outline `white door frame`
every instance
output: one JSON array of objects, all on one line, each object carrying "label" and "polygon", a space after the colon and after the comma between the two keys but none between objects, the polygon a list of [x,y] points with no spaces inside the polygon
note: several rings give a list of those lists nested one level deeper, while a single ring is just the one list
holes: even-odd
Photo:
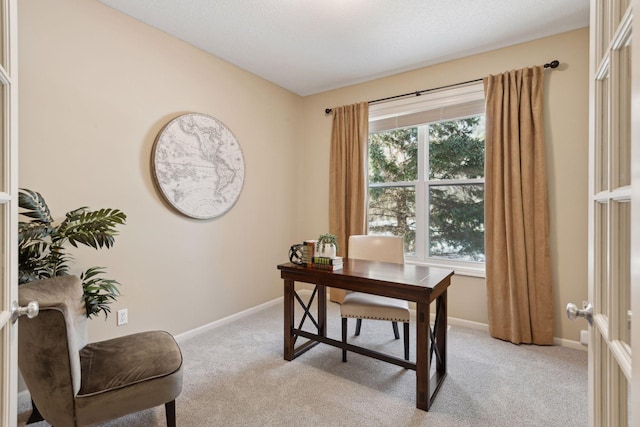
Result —
[{"label": "white door frame", "polygon": [[593,305],[593,324],[590,329],[589,360],[589,421],[591,426],[615,426],[638,425],[640,420],[639,353],[631,348],[640,342],[637,317],[629,330],[628,313],[639,313],[640,291],[640,147],[639,141],[640,91],[638,41],[633,41],[632,32],[634,8],[640,6],[640,0],[591,0],[590,42],[589,187],[589,257],[588,262],[589,298]]},{"label": "white door frame", "polygon": [[[632,52],[632,120],[631,124],[632,152],[632,190],[631,263],[631,298],[632,316],[631,339],[636,348],[632,355],[631,406],[631,416],[636,425],[640,424],[640,350],[639,346],[640,340],[640,37],[640,31],[635,31]],[[640,0],[632,0],[632,7],[634,11],[640,11]],[[635,28],[640,28],[640,25],[634,25]]]},{"label": "white door frame", "polygon": [[3,91],[0,95],[0,119],[3,125],[0,129],[0,233],[2,237],[0,251],[0,426],[16,427],[17,421],[17,326],[11,322],[11,309],[13,301],[17,301],[18,265],[17,237],[18,215],[18,141],[17,137],[18,127],[17,73],[18,69],[17,52],[17,0],[0,0],[0,81]]}]

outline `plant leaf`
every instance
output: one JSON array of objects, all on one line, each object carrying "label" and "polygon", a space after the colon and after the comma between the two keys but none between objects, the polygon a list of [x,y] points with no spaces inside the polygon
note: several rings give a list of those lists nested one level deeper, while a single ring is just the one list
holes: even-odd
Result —
[{"label": "plant leaf", "polygon": [[[62,222],[56,226],[44,198],[37,192],[26,189],[19,189],[19,207],[24,210],[19,214],[30,220],[18,222],[19,284],[70,274],[70,268],[73,258],[64,246],[68,243],[75,247],[80,244],[95,248],[112,247],[117,233],[117,226],[125,224],[127,215],[116,209],[101,209],[91,212],[86,206],[68,212]],[[105,272],[105,267],[91,267],[81,274],[87,317],[98,316],[102,311],[107,316],[110,311],[109,304],[115,301],[120,294],[117,281],[101,277]]]},{"label": "plant leaf", "polygon": [[69,243],[75,247],[81,244],[92,247],[96,249],[104,247],[110,248],[114,243],[115,237],[118,233],[116,226],[124,224],[126,220],[126,215],[122,212],[116,209],[102,209],[95,211],[88,211],[86,206],[67,213],[66,217],[58,229],[59,237],[68,239]]},{"label": "plant leaf", "polygon": [[18,199],[19,203],[19,207],[23,209],[23,210],[20,214],[27,217],[35,219],[35,220],[43,223],[49,225],[53,222],[49,209],[44,199],[40,193],[26,189],[20,189]]},{"label": "plant leaf", "polygon": [[87,317],[90,318],[97,315],[102,311],[105,315],[105,321],[110,311],[109,304],[114,301],[120,294],[118,287],[120,283],[114,280],[100,277],[104,272],[104,267],[91,267],[81,274],[81,278],[83,287]]}]

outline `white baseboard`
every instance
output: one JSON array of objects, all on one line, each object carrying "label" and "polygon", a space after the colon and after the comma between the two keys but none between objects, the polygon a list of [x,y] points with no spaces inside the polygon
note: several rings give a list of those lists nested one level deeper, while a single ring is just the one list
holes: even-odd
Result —
[{"label": "white baseboard", "polygon": [[234,314],[207,324],[179,334],[174,337],[178,343],[179,342],[209,330],[214,329],[242,318],[259,311],[279,303],[283,300],[283,296],[259,305]]},{"label": "white baseboard", "polygon": [[466,327],[471,329],[480,330],[488,333],[489,329],[488,325],[483,323],[472,321],[464,319],[449,317],[448,320],[448,325]]},{"label": "white baseboard", "polygon": [[[480,330],[489,333],[489,328],[488,324],[481,323],[458,318],[448,317],[448,326],[457,326],[466,327],[472,329]],[[588,351],[588,347],[582,344],[578,341],[554,337],[554,345],[575,349],[584,351]],[[432,322],[435,318],[435,315],[431,313],[431,318]]]},{"label": "white baseboard", "polygon": [[562,346],[565,347],[584,351],[588,351],[588,346],[582,344],[578,341],[559,338],[555,337],[554,340],[554,345]]}]

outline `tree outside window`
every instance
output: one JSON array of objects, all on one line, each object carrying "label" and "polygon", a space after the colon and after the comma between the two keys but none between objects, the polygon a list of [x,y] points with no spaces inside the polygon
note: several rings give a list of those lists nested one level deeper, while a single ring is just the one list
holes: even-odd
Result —
[{"label": "tree outside window", "polygon": [[[484,262],[484,114],[469,117],[371,133],[369,137],[369,205],[368,218],[370,234],[403,235],[405,242],[405,253],[424,261],[433,258],[461,261]],[[417,247],[418,242],[424,242],[424,248]]]}]

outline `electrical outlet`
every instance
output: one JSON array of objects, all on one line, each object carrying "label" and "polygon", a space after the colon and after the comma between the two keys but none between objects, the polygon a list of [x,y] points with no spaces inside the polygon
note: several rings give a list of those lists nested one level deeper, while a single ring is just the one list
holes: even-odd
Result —
[{"label": "electrical outlet", "polygon": [[581,330],[580,333],[580,343],[584,345],[588,346],[589,342],[589,334],[588,330]]},{"label": "electrical outlet", "polygon": [[121,309],[117,311],[117,326],[120,326],[128,323],[128,311],[125,307],[125,309]]}]

